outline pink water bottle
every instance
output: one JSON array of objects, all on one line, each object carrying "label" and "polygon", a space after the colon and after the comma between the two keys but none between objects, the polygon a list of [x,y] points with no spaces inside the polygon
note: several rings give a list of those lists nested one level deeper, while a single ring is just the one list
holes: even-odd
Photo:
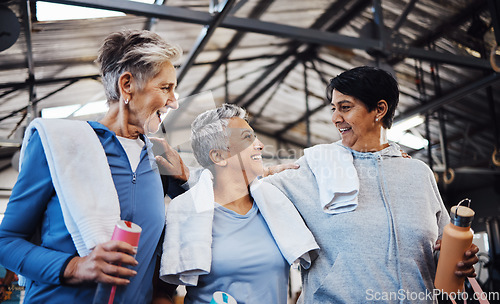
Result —
[{"label": "pink water bottle", "polygon": [[137,250],[139,244],[140,236],[142,230],[141,227],[136,224],[129,221],[119,220],[116,225],[111,240],[117,240],[126,242],[131,245]]},{"label": "pink water bottle", "polygon": [[[139,243],[140,235],[142,230],[141,227],[136,224],[129,221],[119,220],[116,225],[111,240],[117,240],[126,242],[131,245],[137,250]],[[114,301],[117,286],[107,284],[99,283],[94,297],[93,304],[112,304]]]}]

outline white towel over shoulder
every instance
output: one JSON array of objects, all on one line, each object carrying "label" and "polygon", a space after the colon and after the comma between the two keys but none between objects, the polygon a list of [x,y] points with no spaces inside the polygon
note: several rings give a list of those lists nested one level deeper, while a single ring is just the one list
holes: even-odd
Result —
[{"label": "white towel over shoulder", "polygon": [[22,161],[26,146],[35,129],[39,133],[47,160],[54,187],[59,199],[65,223],[80,256],[86,256],[98,244],[110,240],[116,223],[120,218],[120,210],[118,197],[104,150],[92,127],[85,121],[54,119],[34,119],[27,129],[23,141],[20,157],[20,171],[22,167]]},{"label": "white towel over shoulder", "polygon": [[[201,174],[199,181],[190,190],[171,201],[167,210],[166,225],[166,230],[161,260],[160,277],[166,282],[191,286],[197,285],[199,275],[208,274],[211,269],[212,253],[211,249],[212,239],[212,226],[214,215],[214,198],[212,176],[209,170],[204,170]],[[251,184],[250,191],[274,238],[281,252],[290,265],[299,261],[302,267],[309,268],[312,261],[317,255],[319,247],[294,206],[280,190],[269,184],[256,180]]]},{"label": "white towel over shoulder", "polygon": [[359,185],[359,179],[353,163],[353,157],[350,151],[337,142],[335,143],[317,145],[304,150],[304,156],[316,179],[319,190],[320,203],[322,208],[325,213],[334,214],[352,211],[356,209],[358,201]]}]

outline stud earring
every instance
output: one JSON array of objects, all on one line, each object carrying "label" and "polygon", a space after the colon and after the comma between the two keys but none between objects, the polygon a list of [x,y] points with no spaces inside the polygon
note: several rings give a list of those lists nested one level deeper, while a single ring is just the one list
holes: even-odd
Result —
[{"label": "stud earring", "polygon": [[129,104],[129,99],[127,99],[129,98],[125,99],[124,103],[127,105]]},{"label": "stud earring", "polygon": [[378,122],[379,120],[379,118],[376,118],[375,121]]}]

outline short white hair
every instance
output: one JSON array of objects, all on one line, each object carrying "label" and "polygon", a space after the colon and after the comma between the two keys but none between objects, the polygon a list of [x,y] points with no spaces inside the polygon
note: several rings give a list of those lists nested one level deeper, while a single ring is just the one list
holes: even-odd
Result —
[{"label": "short white hair", "polygon": [[231,118],[238,117],[247,120],[247,112],[241,107],[231,104],[223,104],[221,107],[201,113],[193,122],[191,126],[191,144],[195,157],[199,164],[205,168],[209,168],[213,163],[210,157],[210,151],[214,149],[228,151],[229,137],[227,130],[227,126]]}]

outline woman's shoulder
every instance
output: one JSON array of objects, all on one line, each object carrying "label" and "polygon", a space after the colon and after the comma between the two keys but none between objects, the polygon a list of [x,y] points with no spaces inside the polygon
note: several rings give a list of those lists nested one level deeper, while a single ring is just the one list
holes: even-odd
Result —
[{"label": "woman's shoulder", "polygon": [[395,166],[398,170],[400,172],[407,172],[413,174],[428,174],[432,175],[432,171],[428,165],[423,161],[418,159],[412,158],[407,158],[400,157],[396,158],[392,158],[396,161]]},{"label": "woman's shoulder", "polygon": [[194,201],[194,195],[193,190],[192,188],[188,190],[172,199],[168,204],[168,210],[173,210],[181,208],[192,205]]},{"label": "woman's shoulder", "polygon": [[45,153],[41,137],[37,129],[33,129],[28,136],[28,134],[24,135],[30,137],[26,138],[23,144],[22,152],[20,158],[21,162],[26,158],[28,158],[33,155],[38,155],[36,156],[45,155]]},{"label": "woman's shoulder", "polygon": [[177,196],[168,203],[167,210],[167,218],[169,215],[178,214],[176,215],[182,214],[183,217],[190,217],[194,215],[209,211],[214,208],[213,191],[208,189],[202,185],[196,183],[195,185],[185,192]]}]

